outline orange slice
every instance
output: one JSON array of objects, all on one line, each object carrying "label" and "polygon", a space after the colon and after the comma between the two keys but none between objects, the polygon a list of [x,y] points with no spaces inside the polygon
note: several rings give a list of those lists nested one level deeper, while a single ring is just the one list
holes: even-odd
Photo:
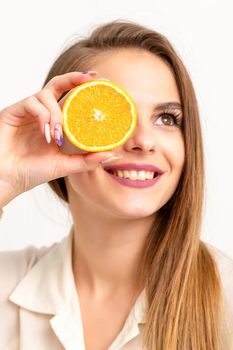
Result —
[{"label": "orange slice", "polygon": [[111,150],[124,144],[130,137],[133,133],[136,127],[136,107],[132,99],[124,89],[112,82],[102,79],[88,81],[78,86],[71,91],[64,103],[62,108],[63,126],[64,131],[71,143],[80,149],[90,152],[97,152]]}]

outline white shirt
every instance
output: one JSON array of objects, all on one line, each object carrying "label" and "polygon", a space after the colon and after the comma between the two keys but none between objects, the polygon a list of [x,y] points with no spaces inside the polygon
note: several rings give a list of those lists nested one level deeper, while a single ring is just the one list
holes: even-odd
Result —
[{"label": "white shirt", "polygon": [[[85,350],[83,331],[79,301],[72,270],[72,229],[71,233],[60,242],[48,247],[38,248],[30,246],[20,251],[0,252],[0,350]],[[147,307],[145,289],[139,297],[131,310],[121,331],[107,350],[141,350],[141,331],[145,322]],[[230,333],[227,337],[233,342],[233,261],[222,252],[209,245],[213,251],[218,262],[224,289],[225,301],[227,310]],[[226,350],[232,350],[233,346]]]}]

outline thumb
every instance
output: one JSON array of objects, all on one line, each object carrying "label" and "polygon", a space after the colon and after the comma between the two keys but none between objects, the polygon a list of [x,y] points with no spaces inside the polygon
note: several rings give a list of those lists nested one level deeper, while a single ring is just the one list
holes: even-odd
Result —
[{"label": "thumb", "polygon": [[95,169],[99,164],[106,161],[106,163],[123,157],[111,152],[96,152],[98,153],[76,154],[61,154],[58,161],[56,168],[56,178],[66,176],[73,173],[90,171]]}]

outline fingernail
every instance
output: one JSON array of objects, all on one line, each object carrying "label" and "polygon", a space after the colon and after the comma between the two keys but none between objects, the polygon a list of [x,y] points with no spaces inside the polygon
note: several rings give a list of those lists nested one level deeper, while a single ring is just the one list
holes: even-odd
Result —
[{"label": "fingernail", "polygon": [[89,70],[91,71],[87,71],[87,74],[98,74],[98,72],[97,71]]},{"label": "fingernail", "polygon": [[58,146],[61,146],[63,142],[63,134],[61,124],[56,124],[54,130],[54,134],[55,140]]},{"label": "fingernail", "polygon": [[99,72],[95,71],[86,71],[82,72],[82,74],[96,74]]},{"label": "fingernail", "polygon": [[45,136],[47,143],[50,143],[51,141],[50,127],[49,123],[46,123],[44,128]]},{"label": "fingernail", "polygon": [[104,164],[114,161],[114,160],[122,158],[124,156],[115,156],[111,157],[105,160],[101,161],[102,164]]}]

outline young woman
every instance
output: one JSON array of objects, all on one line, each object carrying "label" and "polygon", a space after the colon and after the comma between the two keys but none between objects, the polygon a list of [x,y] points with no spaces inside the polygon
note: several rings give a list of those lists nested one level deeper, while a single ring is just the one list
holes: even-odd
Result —
[{"label": "young woman", "polygon": [[[202,220],[204,184],[203,145],[197,104],[193,87],[185,67],[167,39],[159,33],[132,22],[115,21],[97,27],[89,37],[79,41],[64,51],[54,63],[40,92],[0,111],[0,204],[2,208],[19,194],[47,181],[57,195],[69,203],[73,219],[71,233],[60,242],[40,249],[31,246],[17,252],[1,252],[0,257],[0,307],[1,319],[0,348],[6,350],[20,349],[27,350],[65,349],[72,350],[140,350],[215,350],[232,348],[233,316],[232,282],[233,262],[217,249],[203,242],[200,238]],[[130,139],[111,153],[82,154],[64,138],[62,142],[61,107],[68,91],[87,80],[105,78],[123,87],[130,95],[136,104],[138,121],[136,130]],[[147,183],[149,176],[158,176],[158,181],[152,186]],[[118,176],[128,178],[123,184],[117,181]]]}]

